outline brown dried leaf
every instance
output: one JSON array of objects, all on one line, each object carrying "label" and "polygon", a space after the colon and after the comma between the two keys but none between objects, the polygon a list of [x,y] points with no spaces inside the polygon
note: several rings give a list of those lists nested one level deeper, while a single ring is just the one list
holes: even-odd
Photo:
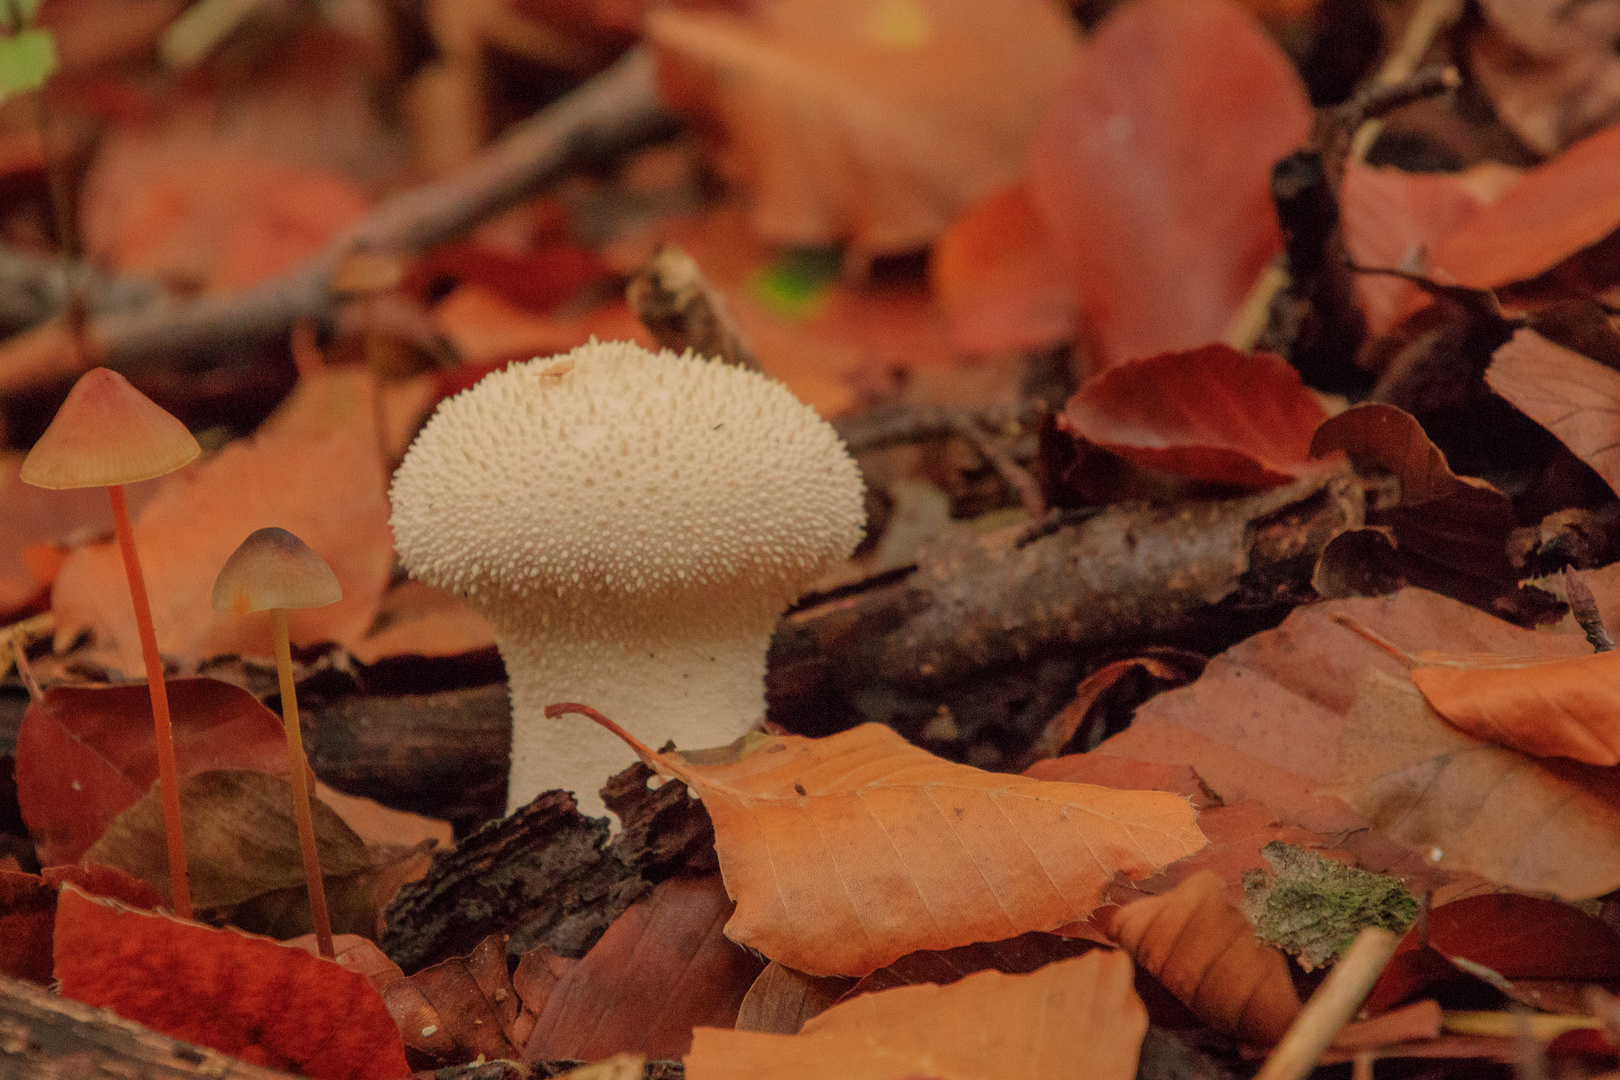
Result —
[{"label": "brown dried leaf", "polygon": [[1132,986],[1132,966],[1124,955],[1099,949],[1086,956],[1053,964],[1025,976],[982,971],[950,986],[913,986],[855,997],[808,1021],[798,1036],[699,1028],[685,1061],[690,1080],[903,1080],[909,1077],[975,1077],[984,1080],[1051,1080],[1084,1075],[1089,1080],[1131,1080],[1148,1017]]},{"label": "brown dried leaf", "polygon": [[396,1005],[408,996],[393,982],[384,991],[384,999],[400,1028],[408,1054],[420,1055],[437,1065],[467,1063],[480,1056],[488,1060],[516,1060],[518,1051],[509,1038],[519,1013],[519,1002],[506,969],[504,942],[500,935],[492,935],[480,942],[469,956],[448,959],[405,978],[432,1011],[432,1023],[418,1023],[428,1015],[412,1009],[395,1014]]},{"label": "brown dried leaf", "polygon": [[1491,388],[1548,430],[1591,467],[1615,490],[1620,492],[1620,373],[1598,362],[1544,338],[1532,329],[1519,329],[1512,339],[1497,349],[1484,377]]},{"label": "brown dried leaf", "polygon": [[743,998],[734,1026],[736,1030],[792,1035],[800,1031],[807,1020],[827,1010],[843,997],[857,983],[853,978],[842,976],[811,976],[773,961],[764,969]]},{"label": "brown dried leaf", "polygon": [[551,991],[523,1053],[524,1060],[598,1060],[612,1054],[631,1051],[665,1059],[681,1057],[690,1048],[693,1028],[702,1025],[732,1026],[745,994],[764,965],[721,933],[733,907],[717,874],[702,878],[674,878],[664,882],[620,916],[580,962],[563,975]]},{"label": "brown dried leaf", "polygon": [[1370,670],[1361,681],[1355,703],[1344,718],[1333,789],[1388,836],[1416,850],[1429,851],[1440,866],[1471,871],[1511,888],[1550,893],[1571,900],[1591,898],[1620,887],[1620,779],[1612,771],[1557,759],[1537,760],[1472,737],[1443,722],[1409,680]]},{"label": "brown dried leaf", "polygon": [[695,767],[675,755],[654,753],[599,716],[658,773],[681,780],[698,793],[714,823],[721,869],[738,910],[725,929],[730,938],[810,974],[865,974],[918,949],[943,949],[1061,926],[1087,917],[1116,872],[1137,879],[1203,846],[1194,808],[1182,796],[1055,783],[995,774],[939,760],[882,725],[869,724],[823,739],[764,735],[735,763]]},{"label": "brown dried leaf", "polygon": [[1248,1042],[1269,1045],[1281,1038],[1301,1009],[1283,954],[1260,943],[1246,917],[1224,897],[1222,881],[1213,873],[1199,873],[1170,892],[1107,911],[1102,918],[1105,927],[1145,970],[1154,975],[1201,1019]]}]

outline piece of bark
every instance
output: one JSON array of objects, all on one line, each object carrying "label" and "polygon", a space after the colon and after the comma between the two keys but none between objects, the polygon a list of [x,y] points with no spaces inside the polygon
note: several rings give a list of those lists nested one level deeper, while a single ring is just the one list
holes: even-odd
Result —
[{"label": "piece of bark", "polygon": [[694,260],[680,248],[667,244],[661,245],[649,261],[637,271],[626,286],[626,298],[637,317],[662,346],[680,354],[689,349],[700,356],[756,371],[760,369],[759,361],[728,312],[723,297],[709,283]]},{"label": "piece of bark", "polygon": [[160,1034],[110,1012],[61,997],[21,981],[0,977],[0,1077],[4,1080],[58,1080],[94,1076],[115,1080],[197,1080],[229,1076],[238,1080],[296,1080],[291,1074],[264,1068]]},{"label": "piece of bark", "polygon": [[608,844],[608,819],[580,816],[570,793],[549,791],[510,816],[493,821],[462,842],[455,851],[437,856],[426,878],[404,886],[385,912],[386,929],[380,944],[386,954],[408,974],[450,956],[465,954],[492,932],[507,935],[506,951],[510,962],[542,944],[564,957],[582,957],[613,921],[660,880],[683,871],[707,872],[716,868],[712,827],[704,810],[678,781],[648,790],[649,771],[639,763],[612,779],[603,792],[604,801],[623,821],[625,830]]},{"label": "piece of bark", "polygon": [[680,123],[658,99],[653,56],[636,46],[607,70],[513,128],[447,181],[411,189],[387,200],[304,263],[285,274],[242,292],[181,302],[158,303],[93,318],[85,325],[85,341],[99,364],[124,369],[161,357],[189,361],[267,341],[282,342],[296,319],[330,320],[343,298],[331,283],[333,274],[353,253],[370,251],[393,255],[419,252],[460,234],[582,166],[670,136]]}]

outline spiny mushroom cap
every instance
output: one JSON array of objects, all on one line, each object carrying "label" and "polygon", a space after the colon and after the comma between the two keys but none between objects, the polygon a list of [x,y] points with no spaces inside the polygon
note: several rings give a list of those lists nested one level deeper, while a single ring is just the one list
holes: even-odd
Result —
[{"label": "spiny mushroom cap", "polygon": [[270,527],[260,529],[249,535],[227,560],[217,576],[212,596],[212,606],[217,612],[241,614],[274,609],[302,609],[328,606],[342,599],[341,585],[327,563],[295,535],[281,528]]},{"label": "spiny mushroom cap", "polygon": [[20,467],[20,479],[32,485],[53,490],[126,484],[162,476],[194,460],[200,453],[200,446],[184,425],[128,383],[120,374],[105,368],[94,368],[80,378]]},{"label": "spiny mushroom cap", "polygon": [[779,383],[755,372],[671,352],[652,353],[630,342],[592,342],[565,355],[512,365],[442,404],[412,445],[392,481],[393,529],[401,560],[415,577],[475,599],[495,595],[655,594],[734,583],[773,594],[784,604],[826,567],[849,554],[865,523],[860,473],[832,428]]}]

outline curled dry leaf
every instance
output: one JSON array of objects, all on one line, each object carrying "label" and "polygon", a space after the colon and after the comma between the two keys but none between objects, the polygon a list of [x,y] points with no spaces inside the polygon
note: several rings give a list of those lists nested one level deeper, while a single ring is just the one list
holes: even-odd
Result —
[{"label": "curled dry leaf", "polygon": [[664,7],[647,16],[647,37],[689,74],[686,90],[695,103],[720,114],[731,140],[730,167],[751,193],[750,222],[759,235],[777,243],[812,245],[844,240],[866,253],[889,253],[923,248],[973,201],[1015,180],[1037,121],[1077,49],[1077,32],[1063,10],[1045,0],[1009,0],[989,5],[942,0],[875,8],[863,0],[787,0],[750,16]]},{"label": "curled dry leaf", "polygon": [[1620,492],[1620,373],[1598,362],[1544,338],[1532,329],[1519,329],[1509,341],[1497,349],[1484,377],[1491,388],[1549,431],[1592,468],[1615,490]]},{"label": "curled dry leaf", "polygon": [[1103,366],[1220,340],[1262,267],[1282,248],[1269,185],[1273,164],[1303,143],[1311,127],[1311,112],[1292,64],[1249,14],[1228,0],[1139,0],[1116,7],[1085,47],[1049,106],[1031,150],[1029,184],[1052,244],[1073,275],[1077,304]]},{"label": "curled dry leaf", "polygon": [[[278,434],[232,443],[204,464],[170,477],[133,524],[148,589],[159,646],[164,653],[203,658],[231,652],[270,655],[269,618],[215,613],[210,599],[215,575],[242,539],[260,527],[277,526],[296,533],[330,565],[342,587],[344,598],[331,606],[289,613],[291,639],[302,646],[331,640],[348,646],[361,640],[371,624],[388,581],[393,559],[384,476],[374,423],[357,423],[319,438]],[[142,670],[141,652],[119,553],[111,542],[82,547],[70,555],[58,576],[52,598],[60,643],[91,629],[99,653],[126,671]]]},{"label": "curled dry leaf", "polygon": [[1264,353],[1249,355],[1219,343],[1119,364],[1089,379],[1070,399],[1058,421],[1062,427],[1137,464],[1200,480],[1257,489],[1284,484],[1309,470],[1312,434],[1328,415],[1318,400],[1302,383],[1296,370],[1280,358]]},{"label": "curled dry leaf", "polygon": [[71,884],[62,887],[55,943],[55,973],[65,997],[104,1008],[159,1032],[255,1063],[323,1080],[397,1080],[409,1071],[398,1032],[379,995],[364,976],[297,949],[228,929],[218,930],[159,914],[142,913],[86,895]]},{"label": "curled dry leaf", "polygon": [[723,935],[723,927],[733,907],[717,874],[702,878],[671,878],[623,913],[577,965],[570,968],[551,991],[524,1050],[524,1060],[597,1060],[623,1051],[664,1059],[678,1058],[690,1048],[694,1026],[733,1026],[742,1000],[764,965]]},{"label": "curled dry leaf", "polygon": [[830,1008],[855,985],[856,980],[842,976],[810,976],[772,960],[760,974],[743,998],[734,1026],[736,1030],[792,1035],[798,1033],[806,1021]]},{"label": "curled dry leaf", "polygon": [[[1159,792],[1127,792],[990,773],[937,759],[883,725],[869,724],[823,739],[771,735],[753,739],[742,757],[728,764],[693,765],[676,755],[653,753],[606,718],[587,712],[627,742],[654,772],[683,781],[698,794],[714,823],[721,872],[738,909],[725,929],[731,939],[806,973],[864,975],[911,952],[1007,938],[1031,930],[1047,930],[1086,918],[1116,872],[1137,879],[1204,846],[1193,806],[1182,796]],[[586,711],[582,706],[553,706],[548,712]]]},{"label": "curled dry leaf", "polygon": [[1435,270],[1459,285],[1491,289],[1536,277],[1586,247],[1603,239],[1620,226],[1620,125],[1589,136],[1549,162],[1527,172],[1521,181],[1496,202],[1447,235],[1434,251]]},{"label": "curled dry leaf", "polygon": [[1106,931],[1146,970],[1156,977],[1199,1017],[1217,1028],[1251,1043],[1271,1045],[1281,1038],[1301,1009],[1283,954],[1259,943],[1247,918],[1224,897],[1222,881],[1212,873],[1199,873],[1164,895],[1146,898],[1117,909],[1108,909],[1100,918]]},{"label": "curled dry leaf", "polygon": [[[111,687],[53,687],[25,713],[18,735],[16,758],[18,802],[45,865],[75,863],[107,829],[114,819],[151,789],[158,776],[148,690],[143,684]],[[182,777],[213,769],[241,768],[267,772],[286,771],[286,746],[282,722],[243,688],[214,679],[176,679],[167,683],[178,769]]]},{"label": "curled dry leaf", "polygon": [[1354,706],[1344,716],[1333,789],[1389,837],[1420,851],[1429,851],[1438,865],[1471,871],[1510,888],[1551,893],[1569,900],[1587,899],[1620,888],[1620,779],[1612,771],[1558,759],[1537,760],[1467,735],[1441,720],[1411,681],[1371,669],[1361,678]]},{"label": "curled dry leaf", "polygon": [[1081,1075],[1093,1080],[1128,1080],[1136,1075],[1139,1049],[1147,1027],[1147,1015],[1132,986],[1132,966],[1127,956],[1099,949],[1086,956],[1051,964],[1025,976],[982,971],[949,986],[910,986],[852,998],[809,1020],[798,1036],[699,1028],[684,1063],[693,1080],[903,1080],[908,1077],[972,1076],[988,1080],[1054,1080]]},{"label": "curled dry leaf", "polygon": [[521,1005],[506,967],[504,940],[493,934],[480,942],[468,956],[448,959],[408,976],[390,980],[380,989],[390,1014],[398,1025],[410,1059],[435,1066],[467,1063],[481,1056],[487,1060],[517,1060],[518,1049],[511,1040]]}]

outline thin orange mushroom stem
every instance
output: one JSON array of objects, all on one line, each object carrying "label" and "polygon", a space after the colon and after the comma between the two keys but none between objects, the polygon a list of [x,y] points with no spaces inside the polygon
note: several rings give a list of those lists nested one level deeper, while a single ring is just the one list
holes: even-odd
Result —
[{"label": "thin orange mushroom stem", "polygon": [[313,924],[320,956],[335,960],[333,937],[318,855],[307,776],[307,762],[302,740],[291,660],[287,608],[276,608],[271,611],[273,644],[277,664],[293,794],[294,811],[299,834]]},{"label": "thin orange mushroom stem", "polygon": [[179,780],[166,687],[145,585],[134,542],[123,486],[115,484],[107,487],[117,535],[133,601],[153,714],[160,789],[163,807],[169,859],[172,898],[175,914],[189,921],[193,916],[182,822]]}]

